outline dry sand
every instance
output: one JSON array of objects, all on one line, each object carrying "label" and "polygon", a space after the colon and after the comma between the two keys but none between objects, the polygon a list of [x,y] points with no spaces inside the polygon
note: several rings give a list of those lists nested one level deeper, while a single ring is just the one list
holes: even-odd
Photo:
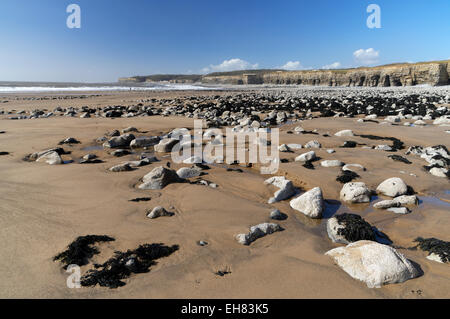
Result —
[{"label": "dry sand", "polygon": [[[13,121],[1,116],[0,121],[0,149],[12,154],[0,157],[0,297],[5,298],[450,298],[450,270],[448,265],[427,260],[425,251],[398,250],[420,265],[425,275],[401,284],[388,285],[378,289],[369,289],[364,283],[354,280],[338,267],[323,253],[337,246],[328,239],[326,232],[326,220],[312,220],[290,208],[288,200],[270,206],[267,201],[276,189],[262,184],[267,177],[254,169],[244,169],[244,173],[228,172],[221,165],[213,166],[203,178],[220,186],[216,189],[191,184],[172,184],[161,190],[140,190],[135,186],[146,173],[168,161],[168,157],[159,162],[129,172],[113,173],[107,170],[110,166],[135,158],[135,154],[116,159],[102,150],[82,150],[95,144],[94,140],[109,131],[133,126],[147,133],[141,135],[158,135],[179,127],[193,127],[193,120],[181,117],[153,117],[109,119],[105,118],[55,118]],[[409,155],[411,166],[386,158],[390,153],[359,148],[343,149],[338,147],[346,138],[370,145],[391,144],[357,137],[347,138],[332,136],[338,130],[351,129],[356,133],[398,137],[408,146],[420,144],[427,146],[443,144],[450,148],[449,138],[442,127],[430,126],[422,127],[383,126],[373,123],[357,123],[355,119],[335,118],[304,121],[301,125],[308,130],[317,129],[319,133],[330,132],[331,137],[286,134],[296,124],[281,126],[280,143],[304,143],[317,139],[323,146],[317,153],[323,159],[338,159],[347,163],[359,163],[367,168],[360,179],[373,189],[386,178],[397,176],[413,187],[423,201],[410,215],[398,215],[382,210],[373,209],[371,204],[345,206],[337,202],[342,185],[335,181],[340,169],[319,167],[309,170],[294,162],[282,164],[277,175],[285,175],[304,191],[320,185],[328,202],[326,218],[335,212],[356,212],[388,235],[397,246],[412,247],[415,237],[435,237],[448,241],[450,200],[448,179],[435,177],[423,170],[424,160]],[[94,262],[104,261],[116,250],[132,249],[143,243],[179,244],[181,249],[168,257],[159,260],[149,273],[134,275],[125,280],[126,286],[117,289],[97,288],[68,289],[66,285],[67,274],[51,259],[78,236],[88,234],[108,235],[117,238],[115,242],[100,244],[101,254],[93,258]],[[57,106],[80,106],[129,105],[143,98],[188,94],[186,92],[152,93],[113,93],[79,100],[11,101],[2,105],[3,110],[46,108],[51,110]],[[82,144],[63,147],[73,152],[62,159],[78,159],[87,153],[96,153],[105,163],[89,165],[72,164],[51,166],[47,164],[21,161],[24,155],[53,147],[62,139],[69,136],[77,138]],[[287,214],[289,219],[278,223],[286,230],[264,237],[247,246],[239,245],[234,238],[235,234],[248,231],[249,226],[270,221],[268,216],[274,206]],[[151,220],[145,217],[145,210],[159,205],[174,208],[175,216]],[[300,150],[293,153],[281,153],[281,158],[293,158],[306,150]],[[128,200],[147,195],[152,201],[136,203]],[[213,273],[224,268],[232,273],[221,278]],[[203,239],[210,244],[202,248],[196,243]],[[329,155],[325,148],[334,148],[337,152]],[[191,94],[209,94],[204,92],[187,92]],[[175,168],[190,165],[171,165]]]}]

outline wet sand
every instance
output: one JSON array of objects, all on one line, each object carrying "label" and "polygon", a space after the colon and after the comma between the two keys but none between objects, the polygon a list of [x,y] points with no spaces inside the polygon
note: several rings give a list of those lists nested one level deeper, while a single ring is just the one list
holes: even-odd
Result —
[{"label": "wet sand", "polygon": [[[267,201],[276,189],[263,183],[269,176],[259,174],[259,170],[243,168],[244,173],[228,172],[220,165],[212,166],[202,178],[220,186],[216,189],[192,184],[171,184],[161,190],[140,190],[136,186],[140,179],[154,168],[165,164],[170,158],[156,154],[161,161],[129,172],[113,173],[107,170],[116,164],[137,158],[135,154],[116,158],[97,148],[85,149],[96,144],[95,139],[114,129],[121,130],[132,125],[145,133],[135,135],[161,135],[179,127],[193,128],[193,119],[181,117],[88,118],[84,119],[63,117],[15,121],[0,117],[0,150],[11,154],[0,157],[0,241],[0,297],[7,298],[450,298],[450,271],[448,265],[426,260],[427,252],[398,248],[400,252],[421,266],[424,273],[422,277],[372,290],[363,283],[352,279],[323,253],[341,245],[332,243],[326,233],[326,220],[337,212],[356,212],[389,236],[396,246],[411,247],[416,237],[434,237],[448,241],[450,186],[449,179],[435,177],[421,168],[426,162],[418,156],[406,156],[414,164],[408,165],[387,158],[388,152],[358,147],[349,149],[339,148],[346,139],[369,145],[390,144],[390,141],[375,141],[358,137],[334,137],[334,132],[350,128],[355,134],[370,134],[400,138],[406,146],[442,144],[450,148],[447,128],[432,125],[409,127],[356,122],[356,118],[318,118],[280,127],[280,143],[304,143],[317,139],[323,147],[315,152],[323,159],[338,159],[346,163],[358,163],[366,167],[367,171],[358,173],[371,190],[388,177],[400,177],[418,193],[422,203],[406,216],[372,208],[374,202],[349,206],[339,203],[339,195],[342,185],[335,180],[341,169],[316,166],[316,170],[309,170],[294,162],[281,164],[277,176],[286,175],[301,191],[320,186],[327,201],[324,220],[312,220],[291,208],[288,200],[270,205]],[[132,249],[143,243],[179,244],[181,248],[169,257],[160,259],[149,273],[133,275],[125,280],[126,286],[117,289],[95,288],[68,289],[66,283],[67,275],[53,258],[78,236],[90,234],[114,236],[116,241],[98,245],[101,252],[92,262],[104,262],[116,250]],[[138,93],[100,94],[83,99],[28,101],[10,99],[0,107],[4,110],[81,106],[130,105],[145,98],[207,94],[220,95],[224,92],[164,92]],[[270,221],[269,214],[274,206],[289,217],[279,223],[285,230],[262,238],[246,247],[235,242],[234,235],[248,231],[249,226]],[[75,160],[73,164],[57,165],[22,161],[26,154],[55,147],[63,139],[72,136],[82,143],[63,147],[73,153],[62,156],[64,160]],[[151,220],[145,217],[145,211],[159,205],[173,208],[174,217]],[[104,163],[80,166],[76,161],[86,153],[95,153]],[[299,125],[308,130],[317,130],[320,135],[299,135],[286,133]],[[294,158],[306,151],[302,149],[291,153],[280,153],[281,158]],[[135,203],[128,201],[137,197],[151,197],[151,201]],[[231,270],[230,274],[220,277],[214,273],[223,269]],[[198,240],[208,241],[205,247],[197,245]],[[334,148],[337,153],[327,154],[326,148]],[[174,169],[187,165],[171,164]],[[322,137],[328,131],[331,137]],[[83,272],[91,265],[82,267]]]}]

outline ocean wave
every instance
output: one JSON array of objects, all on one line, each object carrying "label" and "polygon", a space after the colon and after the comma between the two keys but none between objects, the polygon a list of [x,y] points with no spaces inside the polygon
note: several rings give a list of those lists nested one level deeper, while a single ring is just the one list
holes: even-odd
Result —
[{"label": "ocean wave", "polygon": [[213,90],[218,88],[205,87],[201,86],[193,85],[179,84],[159,84],[151,87],[145,86],[75,86],[63,86],[59,87],[51,86],[0,86],[0,93],[28,93],[51,92],[81,92],[104,91],[146,91],[169,90]]}]

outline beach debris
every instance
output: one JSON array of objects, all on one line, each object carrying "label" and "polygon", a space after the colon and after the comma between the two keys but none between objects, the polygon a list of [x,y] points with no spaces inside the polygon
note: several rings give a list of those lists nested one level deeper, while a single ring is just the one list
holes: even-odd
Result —
[{"label": "beach debris", "polygon": [[339,247],[326,252],[325,255],[332,257],[337,265],[353,278],[365,282],[369,288],[378,288],[385,284],[401,283],[410,279],[417,277],[421,274],[420,270],[404,256],[392,247],[371,241],[361,240],[347,245],[346,247]]},{"label": "beach debris", "polygon": [[[340,192],[340,199],[343,201],[353,203],[365,203],[370,202],[371,191],[367,187],[364,182],[349,182],[344,185]],[[343,172],[349,172],[348,170]]]},{"label": "beach debris", "polygon": [[87,235],[77,237],[72,243],[67,246],[67,250],[60,253],[53,258],[54,261],[59,261],[64,264],[63,268],[66,269],[70,265],[74,264],[80,266],[87,265],[92,257],[100,253],[97,247],[92,246],[97,243],[114,241],[115,239],[111,237],[104,235]]},{"label": "beach debris", "polygon": [[264,223],[257,225],[253,226],[250,228],[250,232],[246,234],[239,234],[235,236],[235,239],[241,244],[245,245],[249,245],[254,241],[257,239],[273,233],[275,232],[282,231],[283,229],[280,225],[273,223]]},{"label": "beach debris", "polygon": [[322,213],[324,209],[324,204],[322,191],[320,187],[315,187],[296,198],[290,201],[290,206],[294,209],[298,211],[311,218],[317,219],[322,217]]},{"label": "beach debris", "polygon": [[395,197],[407,194],[408,192],[408,187],[404,181],[401,178],[395,177],[384,180],[376,189],[377,193],[383,194],[383,195],[391,197]]},{"label": "beach debris", "polygon": [[140,202],[145,201],[143,202],[150,201],[151,199],[151,197],[138,197],[140,198],[135,198],[128,201],[135,202]]},{"label": "beach debris", "polygon": [[280,189],[274,193],[274,196],[269,199],[268,202],[270,204],[284,200],[289,198],[295,195],[296,190],[294,186],[293,185],[292,181],[288,180],[283,176],[276,176],[268,179],[264,181],[265,186],[266,185],[272,185]]}]

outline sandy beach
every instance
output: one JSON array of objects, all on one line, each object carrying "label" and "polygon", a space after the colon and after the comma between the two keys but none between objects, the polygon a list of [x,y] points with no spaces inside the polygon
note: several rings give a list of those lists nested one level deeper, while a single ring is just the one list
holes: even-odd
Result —
[{"label": "sandy beach", "polygon": [[[422,167],[428,164],[422,157],[405,153],[409,147],[418,145],[425,147],[440,145],[450,148],[449,126],[433,125],[433,120],[425,120],[425,125],[403,125],[408,119],[382,125],[384,117],[378,117],[377,121],[357,121],[366,115],[325,117],[313,111],[301,120],[297,117],[271,127],[280,129],[279,144],[305,144],[313,140],[318,141],[322,147],[313,150],[321,160],[313,162],[314,169],[308,169],[294,159],[309,150],[301,149],[279,153],[283,160],[276,175],[261,175],[257,164],[251,168],[240,165],[213,164],[200,179],[216,184],[217,188],[191,183],[172,183],[159,190],[139,189],[142,177],[157,167],[169,165],[174,170],[193,165],[172,163],[170,154],[151,152],[160,161],[125,172],[112,172],[108,169],[123,162],[138,160],[142,149],[117,158],[95,140],[111,131],[134,127],[138,129],[134,136],[162,136],[177,128],[194,128],[194,116],[159,115],[109,118],[92,114],[91,118],[80,118],[81,111],[74,116],[57,115],[46,118],[10,119],[37,109],[50,111],[69,108],[148,105],[164,109],[195,97],[216,98],[242,94],[236,90],[206,91],[116,92],[39,94],[5,94],[1,95],[0,136],[0,151],[9,153],[0,157],[0,241],[0,298],[450,298],[450,270],[447,264],[426,259],[429,252],[409,249],[417,237],[432,238],[449,241],[450,183],[448,178],[433,176]],[[345,245],[331,242],[327,234],[327,220],[340,213],[356,213],[388,236],[396,250],[419,266],[423,274],[405,282],[372,288],[348,275],[325,252]],[[179,249],[168,257],[158,259],[148,273],[133,274],[124,280],[125,286],[114,289],[99,286],[69,289],[66,284],[68,274],[53,257],[67,248],[77,237],[90,234],[112,236],[116,241],[97,244],[100,252],[81,268],[83,274],[96,263],[103,263],[116,251],[125,251],[146,243],[163,243],[167,245],[179,245]],[[372,206],[387,197],[373,194],[369,203],[348,204],[339,199],[343,184],[336,181],[342,167],[324,167],[319,164],[324,160],[338,160],[347,164],[358,163],[366,168],[355,181],[364,182],[371,191],[387,178],[398,177],[414,190],[419,201],[406,216]],[[291,181],[300,195],[316,186],[322,189],[325,206],[322,218],[314,220],[292,208],[289,203],[292,198],[268,204],[277,188],[263,182],[271,176],[282,176]],[[276,221],[284,230],[258,239],[249,245],[242,245],[235,240],[235,234],[246,233],[251,226],[272,221],[268,215],[275,208],[288,216],[285,220]],[[22,160],[25,155],[57,147],[59,142],[68,137],[75,137],[80,143],[61,145],[70,154],[60,155],[65,164],[57,165]],[[373,140],[359,135],[372,135],[397,138],[404,143],[404,148],[393,153],[371,148],[381,144],[393,144],[388,140]],[[160,205],[175,214],[171,217],[147,218],[146,211]],[[102,162],[95,164],[79,164],[80,159],[88,153],[96,155]],[[406,157],[412,164],[392,160],[387,156],[394,154]],[[354,136],[334,136],[340,130],[352,130]],[[340,148],[347,140],[355,141],[358,147]],[[297,126],[315,134],[294,134]],[[150,201],[134,202],[129,200],[150,196]],[[240,168],[242,172],[226,170],[231,167]],[[262,94],[250,89],[242,93]],[[207,242],[205,246],[198,245],[199,240]],[[222,276],[216,274],[221,271],[230,272]],[[450,107],[446,102],[438,107]]]}]

